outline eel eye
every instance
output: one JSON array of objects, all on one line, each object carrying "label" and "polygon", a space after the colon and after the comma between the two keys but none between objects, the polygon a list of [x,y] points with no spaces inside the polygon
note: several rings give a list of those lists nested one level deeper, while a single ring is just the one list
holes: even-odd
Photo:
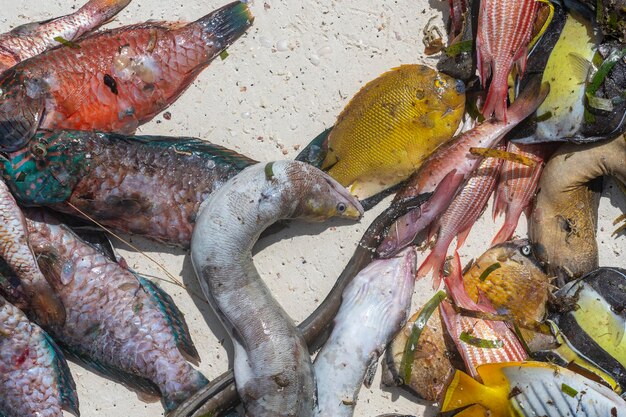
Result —
[{"label": "eel eye", "polygon": [[521,252],[524,256],[528,256],[532,253],[532,249],[530,245],[526,245],[521,248]]},{"label": "eel eye", "polygon": [[347,207],[345,203],[340,202],[340,203],[337,204],[336,209],[338,212],[339,213],[344,213],[346,211]]}]

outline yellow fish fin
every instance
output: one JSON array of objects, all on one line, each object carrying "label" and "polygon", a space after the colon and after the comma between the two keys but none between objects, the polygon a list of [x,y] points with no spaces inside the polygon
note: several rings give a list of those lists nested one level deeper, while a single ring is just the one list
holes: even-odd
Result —
[{"label": "yellow fish fin", "polygon": [[338,158],[334,151],[331,149],[329,149],[321,167],[322,170],[326,171],[336,164],[338,162]]},{"label": "yellow fish fin", "polygon": [[[492,417],[506,417],[506,414],[502,412],[507,410],[507,401],[506,392],[496,387],[492,388],[482,384],[463,372],[457,370],[452,381],[449,385],[442,403],[441,411],[445,412],[471,406],[462,412],[468,414],[458,414],[467,417],[483,416],[486,408]],[[505,379],[504,384],[508,386]],[[498,409],[500,412],[493,412]],[[479,408],[474,406],[479,404]]]},{"label": "yellow fish fin", "polygon": [[467,408],[460,412],[455,414],[455,417],[485,417],[491,415],[490,411],[484,407],[480,405],[476,404]]},{"label": "yellow fish fin", "polygon": [[587,79],[588,74],[591,67],[591,62],[582,56],[574,52],[570,52],[567,56],[568,61],[574,70],[574,77],[578,80],[580,84],[584,83]]}]

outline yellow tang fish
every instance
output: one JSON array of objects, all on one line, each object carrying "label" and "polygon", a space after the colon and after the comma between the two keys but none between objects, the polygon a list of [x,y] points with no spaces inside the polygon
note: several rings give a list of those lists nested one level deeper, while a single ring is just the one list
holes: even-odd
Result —
[{"label": "yellow tang fish", "polygon": [[365,199],[407,179],[433,151],[452,137],[457,129],[464,113],[465,91],[464,83],[423,65],[403,65],[384,74],[367,84],[350,102],[341,114],[328,139],[328,153],[321,167],[360,199]]},{"label": "yellow tang fish", "polygon": [[442,406],[442,413],[466,407],[456,417],[528,417],[532,416],[559,417],[597,417],[601,416],[612,417],[626,417],[626,402],[609,388],[572,371],[552,364],[540,362],[511,362],[487,364],[477,367],[482,384],[461,371],[457,371],[447,390]]}]

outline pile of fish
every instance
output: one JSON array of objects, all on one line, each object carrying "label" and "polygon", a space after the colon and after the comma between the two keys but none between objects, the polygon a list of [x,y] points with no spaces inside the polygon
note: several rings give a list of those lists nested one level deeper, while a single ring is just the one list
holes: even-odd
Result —
[{"label": "pile of fish", "polygon": [[[79,399],[65,357],[148,397],[160,398],[167,416],[238,416],[240,402],[247,417],[353,416],[361,385],[369,386],[382,356],[384,385],[403,387],[438,406],[448,416],[626,416],[626,338],[626,269],[600,266],[596,239],[599,181],[607,175],[626,185],[626,57],[624,8],[611,1],[450,0],[449,43],[427,46],[428,54],[440,50],[438,70],[422,65],[401,65],[370,82],[353,98],[332,127],[314,139],[294,161],[261,162],[197,138],[134,136],[135,130],[173,103],[211,61],[247,31],[254,19],[245,3],[230,3],[193,22],[149,22],[107,30],[97,29],[129,4],[130,0],[91,0],[73,14],[16,28],[0,37],[0,296],[0,416],[63,416],[63,410],[79,415]],[[271,225],[293,219],[321,222],[336,217],[354,220],[394,191],[392,204],[370,225],[327,298],[298,326],[272,295],[253,263],[252,248]],[[192,366],[200,360],[183,315],[165,290],[130,268],[111,246],[103,229],[131,233],[190,250],[194,270],[204,294],[234,342],[234,369],[210,382]],[[463,269],[458,252],[493,194],[493,220],[503,213],[505,222],[481,256]],[[409,314],[415,281],[430,275],[435,289],[445,287],[415,313]],[[522,213],[528,218],[528,236],[512,240]],[[447,254],[456,238],[453,256]]]}]

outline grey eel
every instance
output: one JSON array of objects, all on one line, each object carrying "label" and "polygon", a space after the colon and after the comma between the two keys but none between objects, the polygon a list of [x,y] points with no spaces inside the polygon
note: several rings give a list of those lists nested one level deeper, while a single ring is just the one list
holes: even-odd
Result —
[{"label": "grey eel", "polygon": [[203,292],[231,335],[235,347],[234,368],[237,390],[244,404],[247,416],[297,417],[312,416],[316,405],[315,384],[311,361],[305,340],[288,315],[273,298],[254,267],[251,250],[263,231],[278,220],[298,218],[313,221],[321,221],[334,217],[359,219],[363,213],[361,205],[342,186],[318,169],[297,161],[280,161],[246,168],[209,197],[201,206],[191,242],[191,258]]}]

